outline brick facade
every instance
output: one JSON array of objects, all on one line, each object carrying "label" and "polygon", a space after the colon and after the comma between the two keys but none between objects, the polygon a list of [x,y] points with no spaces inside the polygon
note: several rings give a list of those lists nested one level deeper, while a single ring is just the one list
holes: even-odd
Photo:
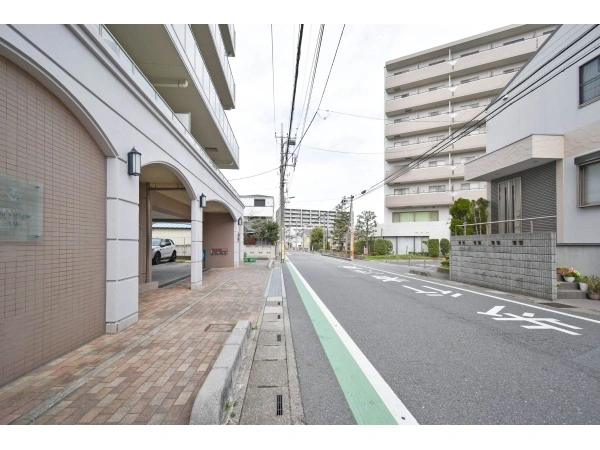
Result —
[{"label": "brick facade", "polygon": [[33,369],[103,334],[105,326],[106,182],[106,164],[104,156],[90,135],[65,105],[32,76],[0,55],[0,173],[42,183],[44,187],[42,242],[2,242],[0,248],[0,386]]},{"label": "brick facade", "polygon": [[557,291],[556,280],[556,233],[548,232],[534,233],[453,236],[451,240],[450,275],[451,280],[498,290],[551,300],[556,300]]}]

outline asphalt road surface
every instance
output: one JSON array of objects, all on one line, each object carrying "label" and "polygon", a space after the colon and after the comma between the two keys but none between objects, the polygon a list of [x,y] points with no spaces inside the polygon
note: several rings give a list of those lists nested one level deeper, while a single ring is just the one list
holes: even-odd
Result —
[{"label": "asphalt road surface", "polygon": [[438,424],[600,424],[600,315],[589,315],[548,307],[484,289],[453,285],[441,280],[415,276],[400,268],[361,261],[351,262],[313,254],[290,252],[283,271],[306,424],[401,423]]}]

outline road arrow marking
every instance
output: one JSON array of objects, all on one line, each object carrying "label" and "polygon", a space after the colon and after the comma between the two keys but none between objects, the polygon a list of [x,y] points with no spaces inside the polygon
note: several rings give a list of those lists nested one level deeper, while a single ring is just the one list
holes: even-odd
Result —
[{"label": "road arrow marking", "polygon": [[498,317],[502,317],[502,315],[500,314],[496,314],[500,311],[504,308],[506,308],[503,306],[496,306],[486,312],[477,312],[477,314],[487,315],[492,316]]}]

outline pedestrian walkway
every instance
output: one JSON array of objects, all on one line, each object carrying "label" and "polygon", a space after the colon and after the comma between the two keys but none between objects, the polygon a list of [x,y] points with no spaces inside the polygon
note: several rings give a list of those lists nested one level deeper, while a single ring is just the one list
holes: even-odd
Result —
[{"label": "pedestrian walkway", "polygon": [[189,290],[189,279],[161,289],[140,294],[139,323],[118,334],[106,334],[0,388],[0,424],[188,424],[195,397],[217,357],[233,326],[241,319],[256,323],[264,302],[264,295],[270,272],[265,261],[228,269],[215,269],[205,272],[202,289]]},{"label": "pedestrian walkway", "polygon": [[285,291],[280,263],[276,262],[273,268],[268,288],[265,293],[263,313],[251,338],[244,367],[240,372],[238,383],[241,387],[234,394],[234,407],[228,423],[248,425],[280,425],[301,424],[303,415],[299,384]]}]

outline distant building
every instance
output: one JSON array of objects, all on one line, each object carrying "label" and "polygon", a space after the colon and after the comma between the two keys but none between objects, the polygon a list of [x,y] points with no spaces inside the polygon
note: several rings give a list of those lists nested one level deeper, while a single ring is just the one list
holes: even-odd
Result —
[{"label": "distant building", "polygon": [[[332,230],[335,216],[335,211],[313,210],[285,208],[284,221],[284,226],[287,228],[296,228],[300,229],[304,228],[311,229],[317,226],[327,227]],[[279,209],[276,210],[276,220],[279,221]]]},{"label": "distant building", "polygon": [[242,195],[240,197],[245,206],[244,209],[244,218],[246,222],[251,222],[257,218],[266,218],[274,220],[274,196],[256,195]]},{"label": "distant building", "polygon": [[[486,118],[483,114],[479,116],[542,44],[547,40],[556,25],[510,25],[385,62],[385,81],[384,174],[386,178],[406,167],[474,118]],[[449,208],[457,197],[472,200],[487,196],[488,183],[484,180],[464,180],[465,163],[486,153],[486,127],[485,122],[469,134],[411,169],[389,179],[384,187],[385,204],[382,234],[393,242],[395,250],[402,254],[407,251],[421,251],[421,241],[430,238],[449,238]]]}]

